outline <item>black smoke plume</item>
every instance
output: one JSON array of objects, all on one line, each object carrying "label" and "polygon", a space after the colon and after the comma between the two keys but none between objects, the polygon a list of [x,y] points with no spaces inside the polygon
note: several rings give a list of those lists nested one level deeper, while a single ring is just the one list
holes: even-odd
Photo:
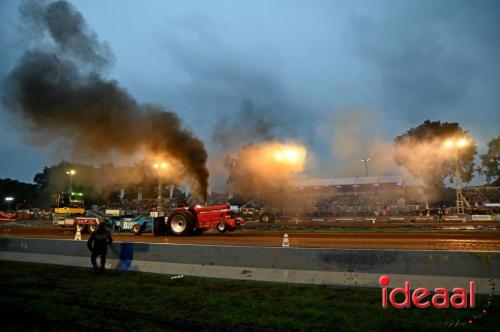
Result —
[{"label": "black smoke plume", "polygon": [[2,99],[7,108],[22,120],[28,135],[36,135],[42,141],[68,142],[75,151],[94,156],[107,156],[113,153],[128,155],[145,153],[174,159],[182,165],[185,173],[196,181],[198,192],[206,198],[209,172],[206,167],[207,154],[202,142],[182,126],[181,120],[176,114],[156,106],[139,104],[130,94],[115,81],[104,78],[103,71],[113,62],[113,57],[107,45],[99,41],[95,33],[90,31],[82,15],[70,4],[64,1],[46,2],[30,1],[23,3],[20,9],[21,19],[31,33],[30,47],[21,57],[7,79]]},{"label": "black smoke plume", "polygon": [[273,115],[270,109],[257,109],[249,99],[242,104],[241,110],[229,118],[221,116],[216,123],[212,137],[213,141],[217,143],[222,147],[224,151],[230,151],[236,148],[239,148],[251,142],[258,143],[272,140],[276,134],[279,127],[284,127],[282,123],[272,119]]}]

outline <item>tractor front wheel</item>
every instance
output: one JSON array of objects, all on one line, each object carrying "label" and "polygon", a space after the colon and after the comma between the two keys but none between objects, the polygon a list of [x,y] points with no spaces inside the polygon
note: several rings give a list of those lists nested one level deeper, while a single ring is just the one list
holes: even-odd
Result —
[{"label": "tractor front wheel", "polygon": [[226,223],[224,222],[219,222],[217,225],[217,231],[219,231],[221,233],[225,233],[228,229],[228,227]]}]

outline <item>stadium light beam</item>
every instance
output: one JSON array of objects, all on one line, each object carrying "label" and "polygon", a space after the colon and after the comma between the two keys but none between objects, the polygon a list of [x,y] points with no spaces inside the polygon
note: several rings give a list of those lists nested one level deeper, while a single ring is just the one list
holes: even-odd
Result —
[{"label": "stadium light beam", "polygon": [[165,169],[169,166],[168,165],[166,162],[162,162],[160,163],[156,163],[152,166],[156,169]]},{"label": "stadium light beam", "polygon": [[296,162],[298,160],[299,156],[297,151],[293,149],[288,149],[284,151],[284,152],[286,159],[290,162]]},{"label": "stadium light beam", "polygon": [[456,147],[462,148],[468,145],[468,141],[465,139],[461,139],[459,140],[458,140],[456,144],[458,146]]},{"label": "stadium light beam", "polygon": [[297,148],[293,147],[286,147],[274,153],[274,158],[277,162],[291,165],[295,165],[299,163],[301,159],[303,154],[301,150]]},{"label": "stadium light beam", "polygon": [[455,148],[463,148],[469,145],[469,141],[465,138],[459,138],[461,139],[454,140],[450,139],[445,141],[443,145],[445,149],[446,148],[448,149]]},{"label": "stadium light beam", "polygon": [[450,148],[454,147],[454,141],[450,140],[446,140],[448,141],[445,141],[444,146],[446,148]]}]

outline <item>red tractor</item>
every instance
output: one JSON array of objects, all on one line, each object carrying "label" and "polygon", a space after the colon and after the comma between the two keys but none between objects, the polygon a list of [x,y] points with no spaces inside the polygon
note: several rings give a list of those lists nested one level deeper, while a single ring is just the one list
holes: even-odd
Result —
[{"label": "red tractor", "polygon": [[222,233],[229,231],[234,231],[244,225],[244,220],[236,216],[236,212],[231,210],[229,204],[221,204],[223,205],[207,206],[194,205],[189,207],[177,208],[173,210],[165,221],[155,222],[155,236],[167,232],[176,235],[200,234],[209,229],[215,229]]}]

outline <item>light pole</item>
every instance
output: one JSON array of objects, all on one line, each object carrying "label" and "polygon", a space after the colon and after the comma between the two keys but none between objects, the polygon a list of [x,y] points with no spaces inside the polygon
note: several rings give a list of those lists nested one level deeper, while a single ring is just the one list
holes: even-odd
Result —
[{"label": "light pole", "polygon": [[14,197],[12,197],[8,196],[10,197],[5,197],[5,201],[7,202],[8,206],[8,211],[10,211],[11,205],[11,203],[14,199]]},{"label": "light pole", "polygon": [[158,204],[157,202],[158,217],[162,207],[162,187],[161,182],[162,170],[164,170],[167,168],[167,164],[166,162],[162,162],[160,163],[156,163],[152,166],[158,171]]},{"label": "light pole", "polygon": [[444,143],[444,147],[448,149],[453,149],[455,161],[455,172],[456,194],[456,206],[457,214],[465,214],[464,207],[464,200],[462,190],[462,180],[460,167],[458,155],[458,150],[467,146],[470,143],[464,138],[456,140],[448,140]]},{"label": "light pole", "polygon": [[72,190],[72,187],[73,177],[76,173],[77,172],[73,169],[69,170],[68,171],[67,169],[66,174],[70,176],[70,181],[69,192],[73,191]]},{"label": "light pole", "polygon": [[365,172],[367,178],[368,176],[368,163],[370,160],[370,158],[365,158],[360,160],[362,161],[360,162],[363,162],[365,166]]}]

